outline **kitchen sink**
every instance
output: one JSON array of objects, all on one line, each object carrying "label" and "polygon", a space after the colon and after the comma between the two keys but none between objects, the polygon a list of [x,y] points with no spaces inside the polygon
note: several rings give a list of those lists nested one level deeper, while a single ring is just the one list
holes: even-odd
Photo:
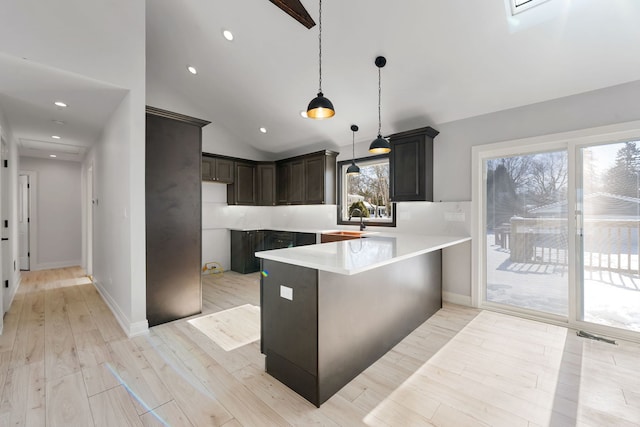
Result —
[{"label": "kitchen sink", "polygon": [[324,234],[336,235],[341,236],[348,236],[361,237],[362,235],[368,233],[364,231],[347,231],[341,230],[339,231],[334,231],[323,233]]},{"label": "kitchen sink", "polygon": [[333,231],[329,231],[321,233],[321,243],[325,243],[330,242],[343,240],[356,239],[364,237],[371,234],[375,234],[375,232],[360,231],[340,230]]}]

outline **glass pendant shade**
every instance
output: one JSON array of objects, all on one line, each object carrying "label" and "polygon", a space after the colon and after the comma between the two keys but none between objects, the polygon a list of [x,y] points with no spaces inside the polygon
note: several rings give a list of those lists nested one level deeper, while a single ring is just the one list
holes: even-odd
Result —
[{"label": "glass pendant shade", "polygon": [[391,146],[389,141],[385,139],[379,134],[378,134],[377,138],[370,144],[369,151],[374,154],[385,154],[391,152]]},{"label": "glass pendant shade", "polygon": [[317,97],[310,102],[307,108],[307,117],[314,119],[323,119],[332,117],[336,114],[332,102],[327,98],[325,98],[322,92],[318,92]]}]

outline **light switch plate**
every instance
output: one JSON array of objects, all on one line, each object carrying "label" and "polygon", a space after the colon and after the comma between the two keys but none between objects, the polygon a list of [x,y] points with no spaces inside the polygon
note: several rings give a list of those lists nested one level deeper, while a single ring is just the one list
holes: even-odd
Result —
[{"label": "light switch plate", "polygon": [[282,298],[287,299],[291,301],[293,300],[293,290],[292,288],[281,285],[280,288],[280,295]]}]

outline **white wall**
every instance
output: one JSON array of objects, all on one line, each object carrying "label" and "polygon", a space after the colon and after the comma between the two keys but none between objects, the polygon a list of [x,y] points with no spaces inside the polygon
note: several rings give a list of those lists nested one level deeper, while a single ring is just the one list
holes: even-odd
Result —
[{"label": "white wall", "polygon": [[[0,326],[0,333],[2,332],[3,326],[3,315],[8,309],[12,302],[20,282],[20,272],[18,268],[12,268],[13,264],[17,266],[18,256],[18,231],[17,222],[18,218],[17,209],[18,173],[19,163],[16,142],[10,127],[5,118],[4,114],[0,109],[0,134],[7,144],[9,152],[8,156],[9,166],[9,183],[10,193],[8,199],[10,204],[9,221],[13,225],[10,229],[9,239],[10,243],[7,247],[9,251],[9,254],[1,253],[0,257],[7,257],[12,271],[6,276],[9,277],[9,288],[0,293]],[[0,276],[4,276],[2,269],[6,267],[0,263]]]},{"label": "white wall", "polygon": [[31,250],[30,266],[31,270],[37,270],[75,266],[79,266],[81,262],[82,229],[81,224],[81,164],[77,162],[49,159],[22,157],[19,162],[21,171],[36,172],[36,182],[31,185],[32,197],[35,201],[36,211],[31,213],[31,221],[36,222],[37,230],[35,245]]},{"label": "white wall", "polygon": [[640,119],[640,80],[630,83],[513,109],[497,112],[473,118],[432,126],[441,132],[435,139],[434,148],[434,200],[452,201],[463,200],[471,200],[471,146],[590,128]]},{"label": "white wall", "polygon": [[210,117],[203,109],[193,104],[181,94],[174,93],[171,87],[153,78],[153,70],[149,70],[146,85],[146,99],[147,105],[210,121],[211,123],[202,128],[202,151],[210,153],[258,161],[265,160],[273,160],[273,155],[261,151],[238,139],[214,117]]}]

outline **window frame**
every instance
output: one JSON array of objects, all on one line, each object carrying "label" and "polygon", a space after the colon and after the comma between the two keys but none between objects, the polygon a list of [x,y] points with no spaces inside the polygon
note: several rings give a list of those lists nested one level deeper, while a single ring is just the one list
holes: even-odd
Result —
[{"label": "window frame", "polygon": [[[360,222],[360,218],[356,217],[350,221],[342,219],[343,197],[344,186],[343,184],[346,173],[346,168],[353,163],[351,159],[337,162],[337,225],[355,225],[359,226]],[[396,227],[396,202],[391,202],[392,208],[391,221],[372,221],[365,218],[362,222],[367,226]],[[356,163],[361,162],[368,162],[373,160],[384,159],[390,162],[390,154],[382,154],[378,155],[358,158],[354,159]],[[391,169],[389,166],[389,184],[391,187]]]}]

